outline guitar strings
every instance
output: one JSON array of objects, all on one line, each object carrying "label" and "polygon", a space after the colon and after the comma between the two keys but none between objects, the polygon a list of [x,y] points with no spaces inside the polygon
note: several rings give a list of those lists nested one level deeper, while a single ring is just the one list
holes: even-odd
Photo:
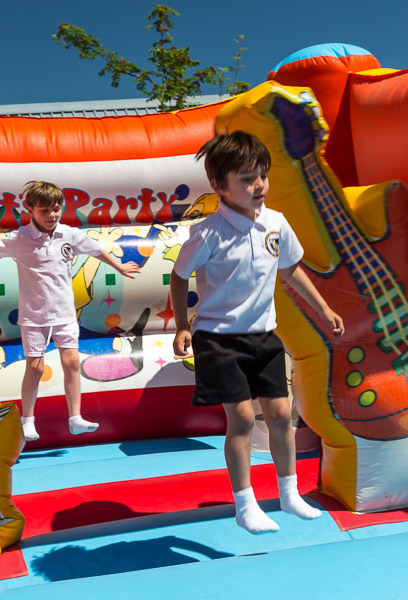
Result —
[{"label": "guitar strings", "polygon": [[[351,264],[356,272],[364,283],[370,295],[380,321],[384,335],[389,345],[398,356],[403,353],[394,343],[380,305],[367,276],[362,270],[356,260],[356,256],[365,260],[364,252],[360,249],[359,244],[363,245],[367,254],[371,253],[381,267],[377,270],[371,268],[372,274],[387,300],[387,304],[393,316],[395,324],[400,334],[402,340],[407,346],[408,340],[397,310],[389,296],[389,291],[385,286],[383,280],[378,274],[378,270],[382,270],[391,284],[394,292],[401,302],[407,315],[408,305],[406,299],[385,262],[368,244],[359,231],[351,224],[351,220],[345,212],[329,183],[324,177],[313,153],[309,153],[302,159],[310,188],[316,199],[322,213],[326,213],[328,218],[328,224],[341,240],[342,236],[338,228],[343,227],[352,241],[354,253],[347,255],[343,248],[339,248],[341,254],[346,255],[346,264]],[[353,238],[358,237],[359,245]]]}]

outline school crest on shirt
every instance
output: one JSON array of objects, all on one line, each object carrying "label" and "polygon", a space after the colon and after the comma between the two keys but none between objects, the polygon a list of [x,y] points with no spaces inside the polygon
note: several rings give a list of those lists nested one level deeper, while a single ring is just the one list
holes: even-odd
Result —
[{"label": "school crest on shirt", "polygon": [[266,234],[265,241],[265,247],[272,256],[276,258],[279,257],[280,251],[279,245],[280,233],[279,231],[271,231]]},{"label": "school crest on shirt", "polygon": [[73,257],[73,250],[71,244],[67,243],[63,243],[61,247],[61,252],[64,257],[64,258],[68,259]]}]

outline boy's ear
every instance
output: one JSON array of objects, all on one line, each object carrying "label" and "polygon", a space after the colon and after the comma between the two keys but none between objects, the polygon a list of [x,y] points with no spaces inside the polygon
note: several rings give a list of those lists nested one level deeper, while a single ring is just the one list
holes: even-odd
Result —
[{"label": "boy's ear", "polygon": [[210,184],[213,190],[219,195],[221,195],[224,190],[224,185],[218,182],[214,179],[213,178],[210,182]]}]

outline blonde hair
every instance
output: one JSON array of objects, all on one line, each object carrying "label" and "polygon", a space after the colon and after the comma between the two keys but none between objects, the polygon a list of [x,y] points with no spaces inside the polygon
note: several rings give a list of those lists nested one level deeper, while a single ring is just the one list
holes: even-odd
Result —
[{"label": "blonde hair", "polygon": [[64,197],[61,188],[55,184],[43,181],[30,181],[25,184],[24,189],[24,194],[27,207],[32,208],[35,206],[47,207],[51,207],[57,204],[62,206],[64,202]]}]

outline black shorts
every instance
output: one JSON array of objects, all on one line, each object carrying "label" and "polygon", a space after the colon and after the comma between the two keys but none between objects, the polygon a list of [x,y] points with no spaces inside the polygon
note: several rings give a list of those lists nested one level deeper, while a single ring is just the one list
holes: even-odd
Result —
[{"label": "black shorts", "polygon": [[279,338],[272,332],[249,334],[220,334],[199,330],[193,334],[192,343],[194,354],[196,386],[192,401],[194,405],[215,405],[227,403],[234,403],[258,397],[278,398],[288,396],[284,348]]}]

